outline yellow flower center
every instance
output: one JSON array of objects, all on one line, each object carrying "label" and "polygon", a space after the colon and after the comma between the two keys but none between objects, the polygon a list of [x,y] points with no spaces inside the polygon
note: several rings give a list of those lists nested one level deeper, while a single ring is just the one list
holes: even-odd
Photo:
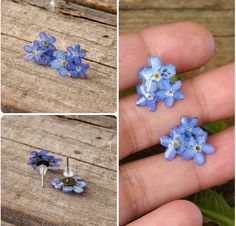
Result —
[{"label": "yellow flower center", "polygon": [[62,66],[64,66],[64,68],[67,64],[67,63],[64,59],[62,62]]},{"label": "yellow flower center", "polygon": [[195,146],[195,151],[198,152],[202,151],[201,150],[201,147],[198,145]]},{"label": "yellow flower center", "polygon": [[48,41],[45,41],[43,42],[44,46],[48,46],[49,45]]},{"label": "yellow flower center", "polygon": [[175,148],[179,147],[179,142],[176,140],[173,141],[173,145]]},{"label": "yellow flower center", "polygon": [[32,54],[34,54],[35,55],[37,51],[36,50],[32,50]]},{"label": "yellow flower center", "polygon": [[159,80],[160,78],[160,74],[156,73],[154,75],[153,73],[153,77],[155,80]]}]

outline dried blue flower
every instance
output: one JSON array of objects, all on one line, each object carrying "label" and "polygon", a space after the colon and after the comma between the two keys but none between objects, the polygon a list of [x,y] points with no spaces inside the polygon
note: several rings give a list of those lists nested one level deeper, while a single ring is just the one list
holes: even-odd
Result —
[{"label": "dried blue flower", "polygon": [[28,161],[28,164],[32,166],[32,168],[36,169],[39,165],[43,164],[47,166],[48,167],[56,168],[60,166],[59,162],[63,160],[59,158],[55,158],[54,156],[50,155],[48,155],[48,150],[41,150],[39,151],[33,151],[32,150],[31,155]]},{"label": "dried blue flower", "polygon": [[208,137],[207,132],[203,131],[198,125],[198,121],[195,117],[191,119],[185,116],[181,117],[181,124],[175,127],[170,130],[170,136],[160,136],[160,143],[166,147],[165,156],[166,160],[170,160],[174,159],[177,154],[181,156],[185,160],[194,159],[194,162],[198,165],[203,165],[205,162],[205,154],[211,154],[215,151],[213,146],[206,143]]},{"label": "dried blue flower", "polygon": [[[170,64],[162,65],[160,58],[156,56],[153,56],[148,59],[148,67],[144,67],[139,71],[140,85],[137,86],[137,92],[139,95],[138,102],[137,100],[136,105],[141,106],[148,106],[150,112],[151,111],[156,111],[157,101],[165,101],[167,107],[172,107],[174,103],[174,100],[180,100],[184,99],[184,96],[179,90],[181,86],[181,80],[174,83],[170,79],[176,74],[176,70],[174,65]],[[139,88],[140,90],[140,86],[143,86],[142,90],[143,89],[148,96],[152,97],[156,100],[151,102],[152,108],[146,103],[151,103],[147,100],[146,95],[140,95]]]},{"label": "dried blue flower", "polygon": [[151,92],[147,92],[146,87],[144,85],[140,84],[138,85],[137,86],[137,93],[139,94],[139,98],[136,102],[136,105],[141,106],[141,107],[148,106],[149,111],[153,112],[154,111],[156,110],[157,106],[157,99],[156,94]]},{"label": "dried blue flower", "polygon": [[74,57],[74,61],[76,65],[77,64],[81,63],[82,58],[84,58],[86,54],[84,51],[82,51],[79,44],[78,44],[76,45],[75,46],[75,47],[68,46],[67,49],[70,55]]},{"label": "dried blue flower", "polygon": [[55,37],[51,36],[49,36],[44,32],[40,32],[39,35],[40,39],[38,42],[37,40],[33,41],[32,45],[26,45],[24,46],[24,50],[28,53],[25,58],[28,61],[33,61],[37,63],[38,64],[42,64],[47,65],[54,59],[53,54],[56,49],[54,45],[53,45],[56,41]]},{"label": "dried blue flower", "polygon": [[69,74],[70,69],[73,59],[74,58],[70,56],[65,53],[66,52],[61,51],[57,51],[54,53],[55,59],[50,64],[51,68],[56,69],[59,73],[63,77]]},{"label": "dried blue flower", "polygon": [[169,107],[169,108],[173,106],[175,98],[177,100],[183,100],[184,98],[184,96],[179,90],[182,84],[181,81],[176,81],[176,82],[172,84],[167,80],[163,81],[162,80],[163,89],[159,91],[157,91],[156,95],[159,100],[164,100],[167,107]]},{"label": "dried blue flower", "polygon": [[176,155],[177,154],[182,154],[185,150],[185,145],[184,147],[185,142],[184,137],[183,135],[179,133],[173,128],[172,130],[171,128],[170,136],[161,136],[160,139],[160,143],[167,148],[164,154],[166,159],[168,160],[172,160]]},{"label": "dried blue flower", "polygon": [[81,179],[82,178],[78,176],[74,176],[72,177],[66,177],[62,179],[54,179],[51,183],[51,185],[55,188],[64,192],[70,192],[81,193],[85,192],[86,187],[87,185],[85,181]]}]

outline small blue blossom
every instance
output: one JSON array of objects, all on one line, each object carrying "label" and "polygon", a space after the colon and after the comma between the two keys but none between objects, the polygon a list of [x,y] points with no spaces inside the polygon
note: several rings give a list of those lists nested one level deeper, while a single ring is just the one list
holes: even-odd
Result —
[{"label": "small blue blossom", "polygon": [[167,80],[163,81],[162,80],[163,90],[157,91],[156,95],[159,100],[164,100],[167,107],[172,107],[174,103],[174,100],[183,100],[184,98],[184,96],[179,90],[182,84],[181,81],[176,81],[176,82],[172,84]]},{"label": "small blue blossom", "polygon": [[204,136],[206,132],[204,131],[199,127],[198,126],[198,122],[197,118],[194,118],[190,119],[186,116],[182,116],[180,120],[181,124],[176,129],[178,132],[183,134],[184,133],[189,137],[191,137],[193,135],[200,136],[200,135]]},{"label": "small blue blossom", "polygon": [[73,176],[75,177],[66,177],[62,179],[54,179],[51,183],[51,185],[55,188],[64,192],[70,192],[81,193],[85,192],[86,186],[87,186],[86,182],[81,179],[81,177],[77,176]]},{"label": "small blue blossom", "polygon": [[56,69],[59,73],[63,77],[69,74],[70,68],[72,67],[71,63],[72,65],[73,58],[65,53],[66,52],[61,51],[57,51],[54,53],[55,59],[50,64],[51,68]]},{"label": "small blue blossom", "polygon": [[75,64],[72,66],[71,75],[69,75],[73,78],[78,78],[76,77],[85,78],[86,76],[86,72],[89,67],[89,65],[88,64],[78,63],[79,64]]},{"label": "small blue blossom", "polygon": [[74,46],[76,47],[70,47],[72,46],[67,47],[67,49],[70,55],[74,57],[74,61],[76,65],[77,64],[81,63],[81,59],[85,57],[86,53],[83,51],[81,49],[79,44],[78,44],[76,45]]},{"label": "small blue blossom", "polygon": [[193,159],[197,165],[203,165],[205,162],[205,154],[211,154],[215,151],[213,146],[206,143],[208,137],[207,132],[203,131],[198,125],[198,121],[195,117],[191,119],[185,116],[181,117],[181,124],[175,127],[170,130],[170,136],[160,136],[160,143],[166,148],[165,155],[165,159],[170,160],[174,159],[176,155],[180,155],[185,160],[189,160]]},{"label": "small blue blossom", "polygon": [[54,156],[50,155],[48,155],[48,150],[41,150],[39,151],[33,151],[29,154],[31,155],[28,161],[28,164],[32,166],[32,168],[36,169],[40,164],[40,163],[45,164],[47,164],[47,168],[48,167],[56,168],[60,166],[59,162],[63,160],[59,158],[55,158]]},{"label": "small blue blossom", "polygon": [[56,49],[54,45],[52,45],[56,42],[56,38],[52,36],[48,36],[45,32],[40,32],[39,34],[40,40],[39,45],[46,50],[50,50],[55,51]]},{"label": "small blue blossom", "polygon": [[139,93],[139,98],[136,102],[136,105],[141,106],[141,107],[148,106],[149,111],[153,112],[154,111],[156,110],[157,106],[157,98],[155,93],[148,92],[146,91],[146,87],[141,84],[140,84],[136,86],[137,90],[138,95]]},{"label": "small blue blossom", "polygon": [[[170,79],[176,74],[176,70],[174,65],[170,64],[162,65],[160,58],[157,56],[153,56],[148,59],[148,67],[145,67],[140,70],[139,73],[140,84],[145,87],[145,93],[148,93],[150,97],[155,97],[155,106],[156,106],[158,101],[165,101],[167,107],[172,107],[175,100],[183,100],[184,96],[179,90],[181,86],[181,80],[174,83]],[[147,104],[142,104],[146,102],[148,101],[145,95],[139,95],[138,88],[137,90],[139,96],[138,105],[136,101],[136,105],[141,106],[150,106]],[[149,111],[155,111],[156,107],[149,107]],[[154,100],[150,103],[154,106]],[[141,104],[140,103],[139,103],[141,100]]]},{"label": "small blue blossom", "polygon": [[202,165],[205,163],[205,159],[204,154],[210,154],[214,153],[214,149],[212,145],[206,144],[207,136],[208,135],[204,135],[202,136],[198,136],[195,138],[191,137],[187,147],[185,151],[182,154],[182,156],[184,160],[194,159],[195,163],[198,165]]},{"label": "small blue blossom", "polygon": [[170,136],[161,136],[160,139],[160,143],[167,148],[164,154],[166,159],[169,160],[173,160],[176,155],[177,154],[181,154],[185,151],[185,147],[184,145],[185,143],[184,136],[176,131],[174,127],[172,130],[171,128]]},{"label": "small blue blossom", "polygon": [[39,64],[43,64],[44,62],[44,60],[42,60],[42,56],[44,52],[42,48],[39,46],[39,42],[37,41],[33,41],[32,45],[31,46],[29,45],[25,45],[24,48],[25,52],[29,53],[25,56],[25,60],[29,61],[33,61]]}]

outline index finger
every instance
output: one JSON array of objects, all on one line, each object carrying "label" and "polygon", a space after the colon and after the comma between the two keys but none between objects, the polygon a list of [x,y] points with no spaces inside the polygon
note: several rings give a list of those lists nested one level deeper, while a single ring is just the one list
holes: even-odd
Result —
[{"label": "index finger", "polygon": [[121,35],[120,38],[120,90],[128,89],[138,83],[138,72],[141,67],[145,66],[148,58],[152,55],[159,55],[164,64],[170,63],[175,65],[178,72],[182,72],[197,68],[207,63],[214,53],[214,39],[210,32],[200,25],[190,22],[181,22],[145,29],[139,32]]}]

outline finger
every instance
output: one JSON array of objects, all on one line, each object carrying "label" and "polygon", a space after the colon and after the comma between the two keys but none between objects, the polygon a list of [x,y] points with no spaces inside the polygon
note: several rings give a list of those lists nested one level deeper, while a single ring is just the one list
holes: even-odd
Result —
[{"label": "finger", "polygon": [[171,162],[164,159],[162,154],[146,158],[125,164],[120,167],[120,219],[124,224],[133,220],[158,207],[170,201],[178,199],[207,188],[221,184],[233,178],[234,172],[234,132],[233,127],[224,131],[210,137],[208,143],[214,146],[216,151],[215,154],[206,156],[206,163],[202,167],[198,166],[192,161],[185,161],[178,157]]},{"label": "finger", "polygon": [[192,203],[188,201],[182,200],[177,200],[168,203],[140,218],[140,219],[136,220],[128,225],[129,226],[167,226],[165,225],[177,226],[181,225],[182,226],[202,226],[203,218],[202,220],[202,215],[198,207]]},{"label": "finger", "polygon": [[232,115],[234,111],[234,65],[232,64],[205,73],[199,76],[187,80],[183,82],[183,86],[181,89],[185,96],[185,100],[176,102],[172,108],[167,108],[162,101],[158,106],[156,112],[148,112],[147,108],[135,106],[135,102],[137,98],[136,94],[125,98],[120,101],[120,159],[130,154],[151,146],[159,142],[159,138],[161,135],[168,134],[170,128],[180,123],[179,122],[179,118],[184,115],[191,117],[197,117],[202,124],[212,121],[228,117]]},{"label": "finger", "polygon": [[138,72],[141,67],[145,66],[148,58],[152,55],[156,55],[160,56],[164,64],[170,63],[175,65],[177,69],[177,72],[187,71],[204,65],[212,56],[214,52],[214,40],[210,32],[203,27],[195,23],[189,22],[181,22],[150,28],[148,28],[136,33],[125,34],[120,36],[120,89],[123,90],[134,86],[138,81]]}]

